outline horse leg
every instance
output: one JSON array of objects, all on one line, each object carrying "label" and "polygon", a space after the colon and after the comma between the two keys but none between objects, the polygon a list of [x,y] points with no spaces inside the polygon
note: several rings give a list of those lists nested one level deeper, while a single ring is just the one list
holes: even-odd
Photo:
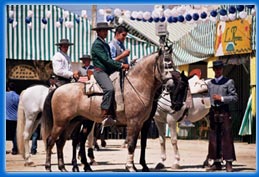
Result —
[{"label": "horse leg", "polygon": [[147,119],[149,120],[145,121],[141,130],[141,149],[140,160],[140,164],[141,164],[143,168],[142,167],[142,172],[148,172],[150,171],[146,163],[145,158],[146,149],[147,139],[148,131],[151,124],[151,119]]},{"label": "horse leg", "polygon": [[24,130],[23,134],[24,144],[24,156],[25,162],[24,166],[29,166],[33,165],[33,163],[31,159],[30,148],[29,141],[30,143],[30,138],[32,134],[34,128],[33,127],[34,122],[32,121],[35,119],[31,119],[31,117],[35,117],[36,116],[31,116],[29,117],[28,115],[28,119],[26,121]]},{"label": "horse leg", "polygon": [[128,155],[126,165],[126,170],[130,172],[137,172],[137,170],[134,164],[134,152],[136,147],[137,141],[139,135],[140,129],[140,125],[138,125],[138,122],[134,121],[133,123],[133,120],[131,124],[127,126],[127,132],[128,148]]},{"label": "horse leg", "polygon": [[85,148],[85,144],[87,137],[91,131],[91,130],[93,126],[94,122],[89,120],[85,120],[83,123],[83,128],[81,132],[80,133],[79,137],[80,145],[80,149],[81,163],[85,164],[84,165],[84,170],[85,172],[89,171],[93,171],[92,170],[90,166],[87,161],[86,157]]},{"label": "horse leg", "polygon": [[25,126],[23,134],[24,142],[24,149],[25,153],[24,156],[25,162],[24,166],[29,166],[33,165],[33,161],[31,160],[30,145],[29,146],[31,136],[32,134],[36,129],[39,124],[40,120],[33,120],[36,119],[36,115],[34,114],[30,116],[28,120],[26,120]]},{"label": "horse leg", "polygon": [[[47,137],[46,142],[46,156],[45,167],[46,171],[52,172],[51,167],[51,157],[52,149],[55,144],[59,134],[60,134],[61,131],[62,133],[63,128],[61,127],[54,127],[56,128],[52,128],[52,130],[51,134]],[[42,128],[44,127],[43,125]]]},{"label": "horse leg", "polygon": [[172,116],[172,115],[167,114],[172,118],[168,118],[167,120],[173,120],[173,121],[168,122],[168,125],[170,129],[171,135],[171,142],[173,147],[174,157],[173,155],[174,159],[173,157],[174,161],[173,164],[171,168],[174,169],[179,169],[180,167],[180,156],[177,143],[177,138],[176,125],[176,121],[174,121]]},{"label": "horse leg", "polygon": [[94,123],[92,128],[91,131],[87,137],[88,143],[88,156],[90,159],[90,165],[95,165],[97,164],[95,160],[94,154],[93,152],[94,140],[95,136],[94,138],[94,133],[96,126],[95,127],[96,123]]},{"label": "horse leg", "polygon": [[64,131],[59,137],[59,138],[56,142],[57,151],[58,165],[58,169],[62,172],[67,172],[67,171],[64,164],[63,150],[66,140],[66,132]]},{"label": "horse leg", "polygon": [[165,130],[166,124],[160,121],[157,121],[155,118],[155,122],[158,129],[159,137],[160,144],[161,156],[161,162],[160,162],[156,165],[155,169],[161,169],[165,168],[165,167],[164,163],[167,157],[166,156],[166,147]]},{"label": "horse leg", "polygon": [[74,172],[79,172],[79,168],[77,163],[76,152],[77,146],[79,142],[79,134],[81,126],[81,124],[79,124],[79,126],[75,128],[75,129],[72,134],[71,139],[72,137],[72,148],[73,146],[72,155],[72,167],[73,165],[72,170]]}]

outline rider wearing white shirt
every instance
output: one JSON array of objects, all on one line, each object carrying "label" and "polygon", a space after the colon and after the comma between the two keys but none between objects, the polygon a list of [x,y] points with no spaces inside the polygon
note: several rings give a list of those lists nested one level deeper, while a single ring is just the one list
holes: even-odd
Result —
[{"label": "rider wearing white shirt", "polygon": [[53,73],[57,76],[56,79],[57,80],[56,85],[59,86],[70,82],[73,78],[76,80],[78,79],[78,71],[72,71],[71,62],[71,60],[69,56],[67,55],[68,47],[73,44],[68,41],[68,39],[62,39],[61,38],[60,43],[55,44],[59,46],[60,51],[56,52],[56,53],[52,58]]}]

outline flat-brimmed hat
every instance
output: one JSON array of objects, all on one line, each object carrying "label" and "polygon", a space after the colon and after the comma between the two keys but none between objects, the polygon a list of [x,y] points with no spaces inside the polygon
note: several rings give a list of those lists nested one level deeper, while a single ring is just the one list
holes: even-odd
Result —
[{"label": "flat-brimmed hat", "polygon": [[63,45],[73,45],[73,43],[70,43],[68,39],[61,39],[60,42],[55,44],[56,45],[60,45],[58,46]]},{"label": "flat-brimmed hat", "polygon": [[84,54],[81,58],[80,56],[80,60],[82,60],[87,59],[92,60],[90,55],[88,55]]},{"label": "flat-brimmed hat", "polygon": [[100,22],[98,23],[97,23],[96,27],[92,28],[92,30],[96,30],[105,29],[109,30],[115,28],[111,26],[109,26],[107,22]]},{"label": "flat-brimmed hat", "polygon": [[218,60],[216,61],[214,61],[213,64],[212,68],[221,68],[225,66],[223,62],[224,61]]}]

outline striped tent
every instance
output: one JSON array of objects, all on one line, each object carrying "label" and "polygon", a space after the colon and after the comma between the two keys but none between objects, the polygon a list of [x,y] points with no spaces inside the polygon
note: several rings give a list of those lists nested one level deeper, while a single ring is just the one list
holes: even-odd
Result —
[{"label": "striped tent", "polygon": [[[58,42],[63,38],[66,38],[75,44],[70,48],[69,53],[71,57],[72,62],[80,62],[79,59],[83,54],[90,54],[91,46],[91,26],[88,20],[73,13],[69,12],[67,17],[64,15],[68,13],[65,10],[54,5],[7,5],[6,8],[7,22],[6,26],[7,30],[6,51],[6,59],[27,60],[31,60],[50,61],[52,57],[59,48],[54,44]],[[128,35],[125,44],[126,48],[131,50],[130,60],[133,58],[140,58],[153,52],[157,49],[157,47],[132,35]],[[107,41],[110,41],[114,36],[113,32],[108,35]],[[60,23],[64,22],[57,28],[57,22]],[[50,13],[52,14],[48,19],[47,14]],[[29,17],[30,12],[32,12],[31,20]],[[47,24],[42,23],[46,18]],[[67,25],[70,21],[70,28]],[[27,23],[30,19],[31,24]],[[17,21],[17,26],[14,26]]]},{"label": "striped tent", "polygon": [[[7,5],[6,8],[7,14],[7,37],[6,44],[7,42],[6,55],[6,59],[29,60],[44,60],[49,61],[54,54],[59,48],[54,44],[60,41],[60,39],[64,38],[68,39],[75,44],[69,50],[72,62],[78,61],[80,56],[84,53],[89,53],[90,49],[90,25],[88,20],[78,16],[70,12],[66,18],[64,16],[65,10],[53,5]],[[31,19],[31,27],[29,26],[28,21],[29,11],[33,12]],[[11,17],[11,12],[13,12],[13,23],[8,22]],[[62,22],[63,19],[63,22],[59,28],[55,26],[57,22]],[[47,25],[43,24],[43,18],[47,19]],[[70,22],[72,27],[66,27],[66,23]],[[46,16],[47,13],[51,13],[51,15],[48,19]],[[17,26],[13,28],[14,22],[17,22]],[[78,22],[74,19],[79,19],[79,22]],[[27,18],[27,24],[26,21],[26,16]]]},{"label": "striped tent", "polygon": [[[167,29],[169,32],[169,40],[174,42],[173,58],[176,66],[179,66],[193,63],[206,60],[214,55],[214,45],[216,30],[216,24],[212,22],[195,24],[181,23],[167,23]],[[123,24],[130,27],[132,33],[142,39],[150,42],[156,45],[160,44],[159,43],[159,38],[155,34],[155,22],[150,23],[136,20],[132,20],[125,16],[119,17],[123,20]],[[256,51],[256,18],[254,15],[252,18],[252,24],[251,26],[252,30],[251,37],[252,37],[251,41],[252,49]],[[221,8],[228,9],[229,5],[222,5]],[[252,14],[246,6],[245,10],[248,14]]]}]

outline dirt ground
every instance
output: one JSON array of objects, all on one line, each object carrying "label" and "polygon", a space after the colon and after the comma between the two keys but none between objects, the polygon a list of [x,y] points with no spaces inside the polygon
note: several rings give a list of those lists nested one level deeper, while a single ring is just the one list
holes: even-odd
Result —
[{"label": "dirt ground", "polygon": [[[181,168],[176,170],[169,168],[173,165],[172,156],[172,148],[169,137],[167,140],[167,159],[165,163],[166,168],[161,171],[164,172],[207,172],[202,166],[204,160],[207,154],[207,150],[208,144],[207,140],[178,140],[178,145],[180,152],[181,159],[180,162]],[[118,140],[110,139],[106,141],[107,145],[104,149],[102,146],[100,151],[94,151],[96,160],[98,164],[93,166],[92,169],[95,172],[126,172],[125,165],[127,154],[127,148],[120,148],[124,140]],[[34,161],[34,166],[26,167],[24,165],[24,161],[20,155],[13,155],[10,153],[6,153],[6,172],[45,172],[44,162],[45,164],[45,153],[43,143],[42,141],[38,141],[38,153],[32,156],[32,160]],[[239,142],[235,142],[235,147],[237,159],[233,164],[234,172],[256,172],[256,144],[250,144]],[[152,172],[156,172],[155,167],[160,160],[160,148],[158,139],[148,139],[146,154],[146,161],[148,166]],[[72,152],[72,143],[70,139],[66,144],[64,150],[64,160],[68,171],[72,170],[71,162]],[[140,144],[138,140],[137,150],[136,148],[134,161],[138,171],[142,168],[139,164]],[[56,149],[54,146],[52,157],[52,171],[58,172],[56,154]],[[11,140],[6,142],[6,150],[10,152],[12,145]],[[83,167],[81,164],[80,170],[82,173]],[[220,171],[225,173],[225,170]]]}]

